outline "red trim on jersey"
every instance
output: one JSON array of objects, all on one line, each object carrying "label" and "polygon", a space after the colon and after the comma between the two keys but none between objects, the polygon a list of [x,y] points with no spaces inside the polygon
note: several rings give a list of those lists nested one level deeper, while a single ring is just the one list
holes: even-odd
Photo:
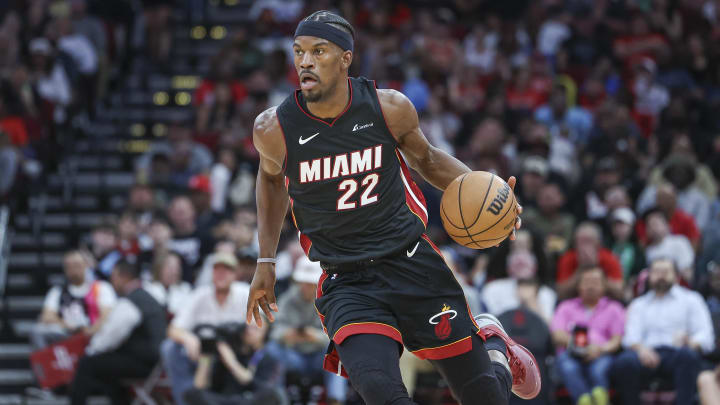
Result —
[{"label": "red trim on jersey", "polygon": [[329,276],[328,274],[323,271],[318,281],[316,292],[316,298],[321,298],[323,295],[323,283]]},{"label": "red trim on jersey", "polygon": [[397,148],[394,150],[400,163],[401,169],[401,175],[405,191],[406,203],[412,212],[421,219],[422,223],[427,226],[428,217],[425,199],[424,196],[419,188],[415,183],[410,175],[410,172],[405,162]]},{"label": "red trim on jersey", "polygon": [[349,77],[348,79],[349,95],[349,100],[345,108],[339,115],[335,117],[331,123],[329,123],[321,119],[310,114],[306,111],[302,107],[298,99],[298,90],[294,91],[294,96],[296,104],[301,111],[307,116],[312,119],[322,123],[332,128],[335,123],[344,113],[348,111],[352,103],[353,94],[352,85]]},{"label": "red trim on jersey", "polygon": [[286,190],[289,189],[289,179],[286,175],[285,177],[285,184]]},{"label": "red trim on jersey", "polygon": [[439,256],[444,259],[444,257],[439,249],[426,234],[422,234],[421,237],[422,238],[427,241]]},{"label": "red trim on jersey", "polygon": [[468,352],[472,349],[472,335],[471,335],[452,343],[437,347],[420,349],[411,352],[421,359],[438,360],[456,356]]},{"label": "red trim on jersey", "polygon": [[299,237],[300,241],[300,243],[306,255],[308,255],[312,245],[312,241],[305,235],[301,233],[300,233]]},{"label": "red trim on jersey", "polygon": [[276,108],[275,113],[279,128],[280,128],[282,135],[283,144],[285,149],[285,155],[283,161],[282,168],[283,174],[286,170],[286,169],[288,158],[288,152],[287,145],[285,137],[285,134],[277,114],[277,110]]},{"label": "red trim on jersey", "polygon": [[358,334],[377,334],[387,336],[403,345],[402,336],[398,329],[386,324],[375,322],[358,322],[356,323],[350,323],[343,326],[336,331],[332,339],[335,344],[341,344],[344,340],[350,336]]}]

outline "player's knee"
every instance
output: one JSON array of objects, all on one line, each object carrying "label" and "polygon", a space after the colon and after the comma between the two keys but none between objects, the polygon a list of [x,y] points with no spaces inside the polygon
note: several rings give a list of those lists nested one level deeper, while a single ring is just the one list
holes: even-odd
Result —
[{"label": "player's knee", "polygon": [[457,398],[462,405],[507,405],[509,400],[507,390],[503,390],[495,375],[483,373],[468,381],[463,385],[459,394],[461,398]]},{"label": "player's knee", "polygon": [[401,405],[412,404],[406,389],[401,380],[393,376],[384,369],[379,361],[372,359],[367,359],[355,363],[346,365],[352,386],[363,398],[368,405]]}]

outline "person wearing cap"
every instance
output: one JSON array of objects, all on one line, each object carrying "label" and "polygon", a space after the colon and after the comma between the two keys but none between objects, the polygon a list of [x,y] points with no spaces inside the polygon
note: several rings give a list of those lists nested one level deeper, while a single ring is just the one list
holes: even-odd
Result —
[{"label": "person wearing cap", "polygon": [[529,156],[523,160],[522,166],[522,170],[519,181],[516,187],[515,193],[522,202],[525,209],[537,206],[537,196],[542,186],[548,178],[549,172],[549,167],[546,159],[539,156]]},{"label": "person wearing cap", "polygon": [[329,340],[323,331],[315,306],[315,297],[318,281],[322,274],[322,270],[318,262],[312,262],[306,257],[302,257],[297,261],[292,277],[294,284],[288,291],[281,296],[278,303],[279,311],[270,335],[271,341],[266,348],[278,358],[282,360],[287,368],[288,372],[300,373],[304,375],[322,375],[326,387],[329,405],[342,403],[346,400],[347,386],[346,381],[341,377],[323,370],[323,360]]},{"label": "person wearing cap", "polygon": [[172,394],[176,404],[185,405],[182,394],[193,386],[193,379],[194,373],[200,353],[200,338],[193,332],[197,326],[203,324],[215,326],[223,323],[234,322],[242,322],[244,313],[247,303],[249,288],[249,284],[236,281],[236,275],[238,264],[238,260],[233,254],[225,252],[215,253],[213,265],[212,286],[199,287],[193,292],[185,305],[181,307],[170,325],[168,332],[168,339],[164,341],[161,347],[161,352],[164,364],[171,381]]},{"label": "person wearing cap", "polygon": [[611,242],[610,246],[612,251],[618,259],[622,268],[623,276],[626,284],[631,277],[636,275],[644,268],[645,264],[644,252],[638,242],[634,233],[635,215],[631,209],[626,207],[621,207],[614,210],[610,216]]}]

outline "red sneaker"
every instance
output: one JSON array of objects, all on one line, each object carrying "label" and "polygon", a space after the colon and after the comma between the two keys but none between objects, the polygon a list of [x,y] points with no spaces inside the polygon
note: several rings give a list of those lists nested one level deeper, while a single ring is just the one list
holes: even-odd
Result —
[{"label": "red sneaker", "polygon": [[531,352],[525,347],[514,342],[507,334],[499,321],[495,316],[485,313],[475,317],[475,320],[479,327],[482,334],[487,338],[493,336],[497,336],[504,340],[507,347],[507,351],[506,356],[508,360],[513,379],[512,392],[519,397],[523,399],[531,399],[537,396],[541,389],[541,375],[535,359]]}]

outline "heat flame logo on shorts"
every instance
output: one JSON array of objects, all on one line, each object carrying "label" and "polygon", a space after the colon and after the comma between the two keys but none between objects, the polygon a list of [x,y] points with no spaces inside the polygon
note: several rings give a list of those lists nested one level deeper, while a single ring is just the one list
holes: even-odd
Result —
[{"label": "heat flame logo on shorts", "polygon": [[457,315],[457,311],[450,309],[452,308],[445,303],[442,308],[442,311],[434,315],[429,319],[429,323],[435,326],[434,330],[437,337],[441,339],[445,339],[451,334],[451,329],[450,320],[455,318]]}]

